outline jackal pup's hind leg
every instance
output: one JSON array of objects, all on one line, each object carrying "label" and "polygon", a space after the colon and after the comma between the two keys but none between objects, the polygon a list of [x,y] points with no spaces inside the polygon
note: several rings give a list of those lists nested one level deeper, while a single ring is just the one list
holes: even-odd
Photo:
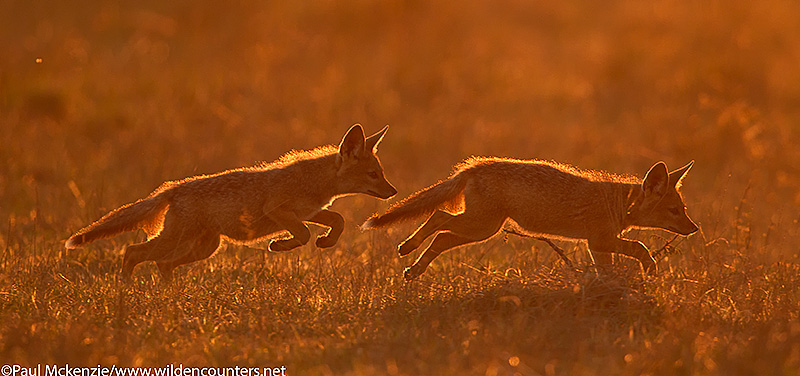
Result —
[{"label": "jackal pup's hind leg", "polygon": [[154,261],[159,258],[159,254],[175,249],[179,244],[172,239],[166,238],[162,234],[145,242],[129,245],[125,250],[123,259],[122,276],[124,280],[130,282],[132,278],[133,271],[138,264],[147,261]]},{"label": "jackal pup's hind leg", "polygon": [[467,205],[465,212],[454,216],[444,212],[438,211],[410,238],[401,245],[401,253],[405,244],[411,243],[415,248],[432,233],[440,231],[428,247],[411,267],[407,268],[404,272],[404,278],[409,281],[415,279],[425,271],[430,263],[443,252],[455,247],[488,239],[499,231],[505,221],[506,217],[488,208],[484,210],[480,207]]},{"label": "jackal pup's hind leg", "polygon": [[[165,216],[163,229],[159,235],[145,242],[128,246],[125,251],[123,262],[122,275],[125,280],[130,280],[134,269],[138,264],[147,261],[160,261],[164,264],[163,260],[180,260],[180,255],[208,253],[209,256],[216,249],[218,242],[210,252],[206,251],[196,250],[198,246],[209,243],[200,241],[206,229],[198,223],[188,219],[184,219],[176,210],[169,210]],[[163,282],[168,282],[172,275],[173,266],[166,264],[159,267]],[[217,234],[217,242],[219,237]]]},{"label": "jackal pup's hind leg", "polygon": [[398,246],[398,252],[401,257],[407,255],[416,249],[429,237],[440,230],[442,226],[455,217],[455,216],[446,212],[438,210],[432,214],[425,223],[421,226],[410,236]]},{"label": "jackal pup's hind leg", "polygon": [[180,245],[186,248],[177,249],[172,255],[180,254],[178,257],[168,257],[157,260],[155,260],[162,277],[162,282],[168,283],[172,280],[173,274],[173,270],[179,266],[202,260],[208,258],[218,249],[220,242],[220,234],[216,231],[208,229],[194,239],[194,242]]}]

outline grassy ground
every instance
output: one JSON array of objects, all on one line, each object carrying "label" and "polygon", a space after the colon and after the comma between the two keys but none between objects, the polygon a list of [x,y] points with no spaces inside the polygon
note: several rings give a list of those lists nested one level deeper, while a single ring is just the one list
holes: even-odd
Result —
[{"label": "grassy ground", "polygon": [[[800,29],[796,1],[635,2],[385,2],[349,1],[275,4],[253,1],[229,3],[99,1],[71,3],[13,0],[0,3],[0,288],[0,358],[4,363],[155,366],[171,363],[190,365],[286,366],[289,374],[415,375],[420,374],[542,375],[671,374],[800,374],[800,231]],[[567,268],[546,244],[532,239],[501,236],[442,255],[414,284],[402,281],[402,271],[412,260],[397,257],[395,247],[414,227],[361,233],[356,225],[388,204],[368,197],[347,197],[333,204],[349,223],[337,247],[322,251],[310,246],[282,255],[241,246],[224,245],[213,258],[179,269],[174,286],[161,287],[153,264],[140,267],[131,286],[118,281],[122,248],[144,236],[132,233],[68,252],[62,248],[65,237],[114,208],[148,194],[163,181],[275,159],[286,151],[336,142],[355,121],[372,133],[387,123],[391,126],[379,154],[400,198],[447,175],[452,165],[471,154],[553,159],[584,167],[642,176],[657,159],[674,168],[696,160],[682,190],[691,215],[702,228],[696,235],[673,242],[659,254],[659,275],[643,279],[634,262],[622,259],[612,276],[598,278],[588,269],[584,245],[560,242],[579,267]],[[628,234],[658,251],[672,235],[656,230]]]}]

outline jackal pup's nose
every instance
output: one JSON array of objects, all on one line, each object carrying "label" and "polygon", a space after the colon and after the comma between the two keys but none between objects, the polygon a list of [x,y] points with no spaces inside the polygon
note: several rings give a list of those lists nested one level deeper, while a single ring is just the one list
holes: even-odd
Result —
[{"label": "jackal pup's nose", "polygon": [[681,229],[682,231],[677,232],[682,235],[690,235],[698,231],[699,227],[695,224],[692,222],[690,226],[687,226],[683,229]]}]

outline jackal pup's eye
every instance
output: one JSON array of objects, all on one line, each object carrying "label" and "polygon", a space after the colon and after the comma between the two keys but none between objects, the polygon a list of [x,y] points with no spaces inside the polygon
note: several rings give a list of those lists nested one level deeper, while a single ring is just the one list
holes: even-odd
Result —
[{"label": "jackal pup's eye", "polygon": [[374,171],[370,171],[367,173],[370,178],[375,179],[379,178],[379,176],[378,172]]}]

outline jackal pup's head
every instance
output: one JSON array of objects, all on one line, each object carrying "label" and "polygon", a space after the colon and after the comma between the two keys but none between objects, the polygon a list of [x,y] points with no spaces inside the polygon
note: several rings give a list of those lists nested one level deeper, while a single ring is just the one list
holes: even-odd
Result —
[{"label": "jackal pup's head", "polygon": [[350,128],[339,145],[339,151],[337,157],[337,177],[338,191],[345,193],[363,193],[383,199],[387,199],[395,195],[397,191],[385,178],[382,166],[376,154],[378,145],[387,131],[388,126],[366,139],[361,125],[357,124]]},{"label": "jackal pup's head", "polygon": [[665,162],[659,162],[652,166],[642,183],[642,195],[629,209],[627,216],[627,222],[633,226],[640,227],[660,228],[683,235],[689,235],[698,230],[697,225],[688,217],[683,200],[678,191],[681,185],[681,181],[693,165],[693,160],[685,166],[669,173]]}]

